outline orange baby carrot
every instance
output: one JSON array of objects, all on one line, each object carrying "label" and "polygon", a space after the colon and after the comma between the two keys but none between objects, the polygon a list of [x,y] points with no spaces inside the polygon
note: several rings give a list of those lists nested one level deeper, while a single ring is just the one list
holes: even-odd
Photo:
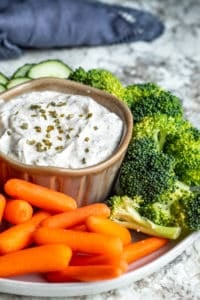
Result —
[{"label": "orange baby carrot", "polygon": [[16,199],[21,199],[27,201],[34,206],[51,211],[61,212],[66,211],[73,209],[77,207],[75,200],[69,196],[68,196],[63,193],[58,192],[47,188],[24,180],[18,179],[9,179],[4,186],[5,192],[10,196]]},{"label": "orange baby carrot", "polygon": [[119,261],[121,261],[121,256],[113,256],[104,254],[100,254],[88,255],[74,253],[70,261],[70,265],[72,266],[91,265],[119,265]]},{"label": "orange baby carrot", "polygon": [[18,200],[12,199],[8,201],[7,202],[5,208],[3,218],[12,224],[19,224],[29,220],[32,216],[33,214],[33,210],[32,206],[28,202],[23,200]]},{"label": "orange baby carrot", "polygon": [[0,221],[1,223],[4,212],[6,203],[6,201],[5,197],[1,194],[0,195]]},{"label": "orange baby carrot", "polygon": [[108,206],[106,204],[102,203],[95,203],[83,207],[77,208],[78,209],[62,213],[51,216],[44,221],[43,220],[42,226],[45,226],[53,228],[69,228],[74,226],[79,225],[85,221],[87,217],[92,216],[90,215],[95,215],[107,218],[110,214],[110,210]]},{"label": "orange baby carrot", "polygon": [[129,230],[121,225],[109,219],[101,218],[97,216],[91,216],[87,218],[85,223],[89,231],[98,233],[103,234],[114,236],[118,236],[122,241],[124,245],[129,244],[131,241],[132,240],[131,235]]},{"label": "orange baby carrot", "polygon": [[1,256],[0,257],[0,277],[8,277],[18,275],[31,273],[36,272],[43,273],[62,270],[67,266],[71,257],[71,249],[65,245],[59,244],[49,245],[35,247],[21,250]]},{"label": "orange baby carrot", "polygon": [[105,280],[115,278],[119,276],[123,273],[123,270],[119,267],[121,266],[107,265],[91,265],[87,266],[70,266],[66,267],[66,269],[61,271],[48,273],[46,277],[48,281],[53,282],[65,282],[69,281],[69,277],[79,281],[88,282],[92,281]]},{"label": "orange baby carrot", "polygon": [[16,225],[15,225],[0,233],[0,254],[5,254],[10,252],[19,250],[24,248],[31,244],[32,240],[32,235],[34,231],[43,219],[44,219],[50,215],[44,212],[38,212],[29,220],[23,223]]},{"label": "orange baby carrot", "polygon": [[73,251],[88,253],[106,254],[116,256],[121,254],[123,249],[123,245],[121,241],[118,237],[104,235],[95,233],[70,230],[68,230],[57,228],[40,227],[35,230],[33,237],[36,243],[40,245],[41,244],[63,243],[68,245]]},{"label": "orange baby carrot", "polygon": [[157,237],[152,237],[132,243],[129,244],[124,247],[123,256],[127,263],[131,263],[139,259],[152,253],[165,245],[168,241],[169,240]]}]

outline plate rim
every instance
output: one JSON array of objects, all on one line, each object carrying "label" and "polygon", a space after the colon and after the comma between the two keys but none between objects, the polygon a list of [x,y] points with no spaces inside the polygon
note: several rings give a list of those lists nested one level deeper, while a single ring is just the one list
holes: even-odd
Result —
[{"label": "plate rim", "polygon": [[55,283],[51,284],[44,282],[34,282],[3,278],[0,278],[0,293],[5,293],[25,296],[50,297],[80,296],[85,296],[109,291],[114,289],[119,288],[137,281],[142,279],[155,272],[173,260],[178,256],[190,245],[200,236],[200,232],[194,232],[189,235],[173,246],[167,251],[163,254],[156,258],[152,261],[136,269],[129,271],[116,279],[100,281],[89,283]]}]

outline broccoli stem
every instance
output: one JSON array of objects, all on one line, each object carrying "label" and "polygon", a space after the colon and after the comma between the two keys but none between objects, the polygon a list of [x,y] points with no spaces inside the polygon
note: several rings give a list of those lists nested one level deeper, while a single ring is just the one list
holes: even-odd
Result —
[{"label": "broccoli stem", "polygon": [[181,232],[181,228],[179,227],[170,227],[166,226],[158,225],[152,222],[148,219],[144,217],[141,216],[136,210],[132,208],[130,214],[130,210],[129,212],[122,211],[120,215],[119,210],[118,213],[114,215],[111,214],[111,219],[116,222],[128,228],[136,230],[138,232],[142,232],[146,234],[175,240],[176,239],[180,236]]},{"label": "broccoli stem", "polygon": [[150,235],[161,237],[174,240],[178,238],[179,237],[181,232],[181,228],[179,227],[170,227],[162,226],[155,224],[150,221],[147,221],[146,226],[145,226],[141,224],[135,223],[132,221],[130,222],[126,221],[122,221],[116,220],[114,221],[130,229],[134,229],[135,230],[138,232],[141,232]]}]

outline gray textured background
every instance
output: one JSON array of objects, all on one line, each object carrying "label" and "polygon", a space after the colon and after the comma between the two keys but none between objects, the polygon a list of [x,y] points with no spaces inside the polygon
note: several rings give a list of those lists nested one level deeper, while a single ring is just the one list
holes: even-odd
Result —
[{"label": "gray textured background", "polygon": [[[186,117],[196,126],[200,128],[200,0],[165,0],[161,1],[157,0],[140,0],[130,1],[111,0],[103,2],[121,4],[149,10],[159,15],[166,25],[166,30],[162,37],[151,43],[136,43],[105,47],[72,49],[51,50],[45,51],[32,51],[26,52],[24,56],[16,60],[0,62],[0,71],[10,76],[19,66],[25,63],[38,62],[41,60],[49,58],[58,58],[63,60],[74,68],[81,65],[86,68],[103,67],[108,69],[116,74],[126,85],[135,82],[154,81],[178,95],[182,99]],[[165,299],[182,300],[196,300],[200,299],[200,238],[192,245],[180,256],[174,261],[156,273],[124,288],[97,295],[85,297],[71,297],[66,299],[77,300],[116,300],[120,299],[127,300],[160,300]],[[10,300],[39,299],[37,298],[14,296],[4,294],[0,294],[0,299]],[[45,300],[49,298],[41,298]]]}]

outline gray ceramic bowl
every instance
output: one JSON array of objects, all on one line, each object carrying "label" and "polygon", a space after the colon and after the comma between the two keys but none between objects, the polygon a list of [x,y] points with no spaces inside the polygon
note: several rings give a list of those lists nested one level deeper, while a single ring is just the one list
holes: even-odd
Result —
[{"label": "gray ceramic bowl", "polygon": [[13,88],[1,94],[1,98],[7,101],[21,94],[33,91],[38,91],[49,90],[81,95],[88,95],[94,99],[97,102],[106,107],[111,111],[115,112],[123,120],[124,126],[123,133],[120,144],[112,156],[108,159],[96,165],[82,169],[71,169],[52,167],[27,165],[12,159],[0,152],[0,188],[2,189],[6,180],[10,178],[21,178],[65,193],[71,196],[76,200],[79,207],[91,203],[104,200],[108,195],[112,187],[125,154],[132,135],[133,122],[131,112],[123,102],[112,96],[102,91],[68,80],[51,78],[33,80]]}]

